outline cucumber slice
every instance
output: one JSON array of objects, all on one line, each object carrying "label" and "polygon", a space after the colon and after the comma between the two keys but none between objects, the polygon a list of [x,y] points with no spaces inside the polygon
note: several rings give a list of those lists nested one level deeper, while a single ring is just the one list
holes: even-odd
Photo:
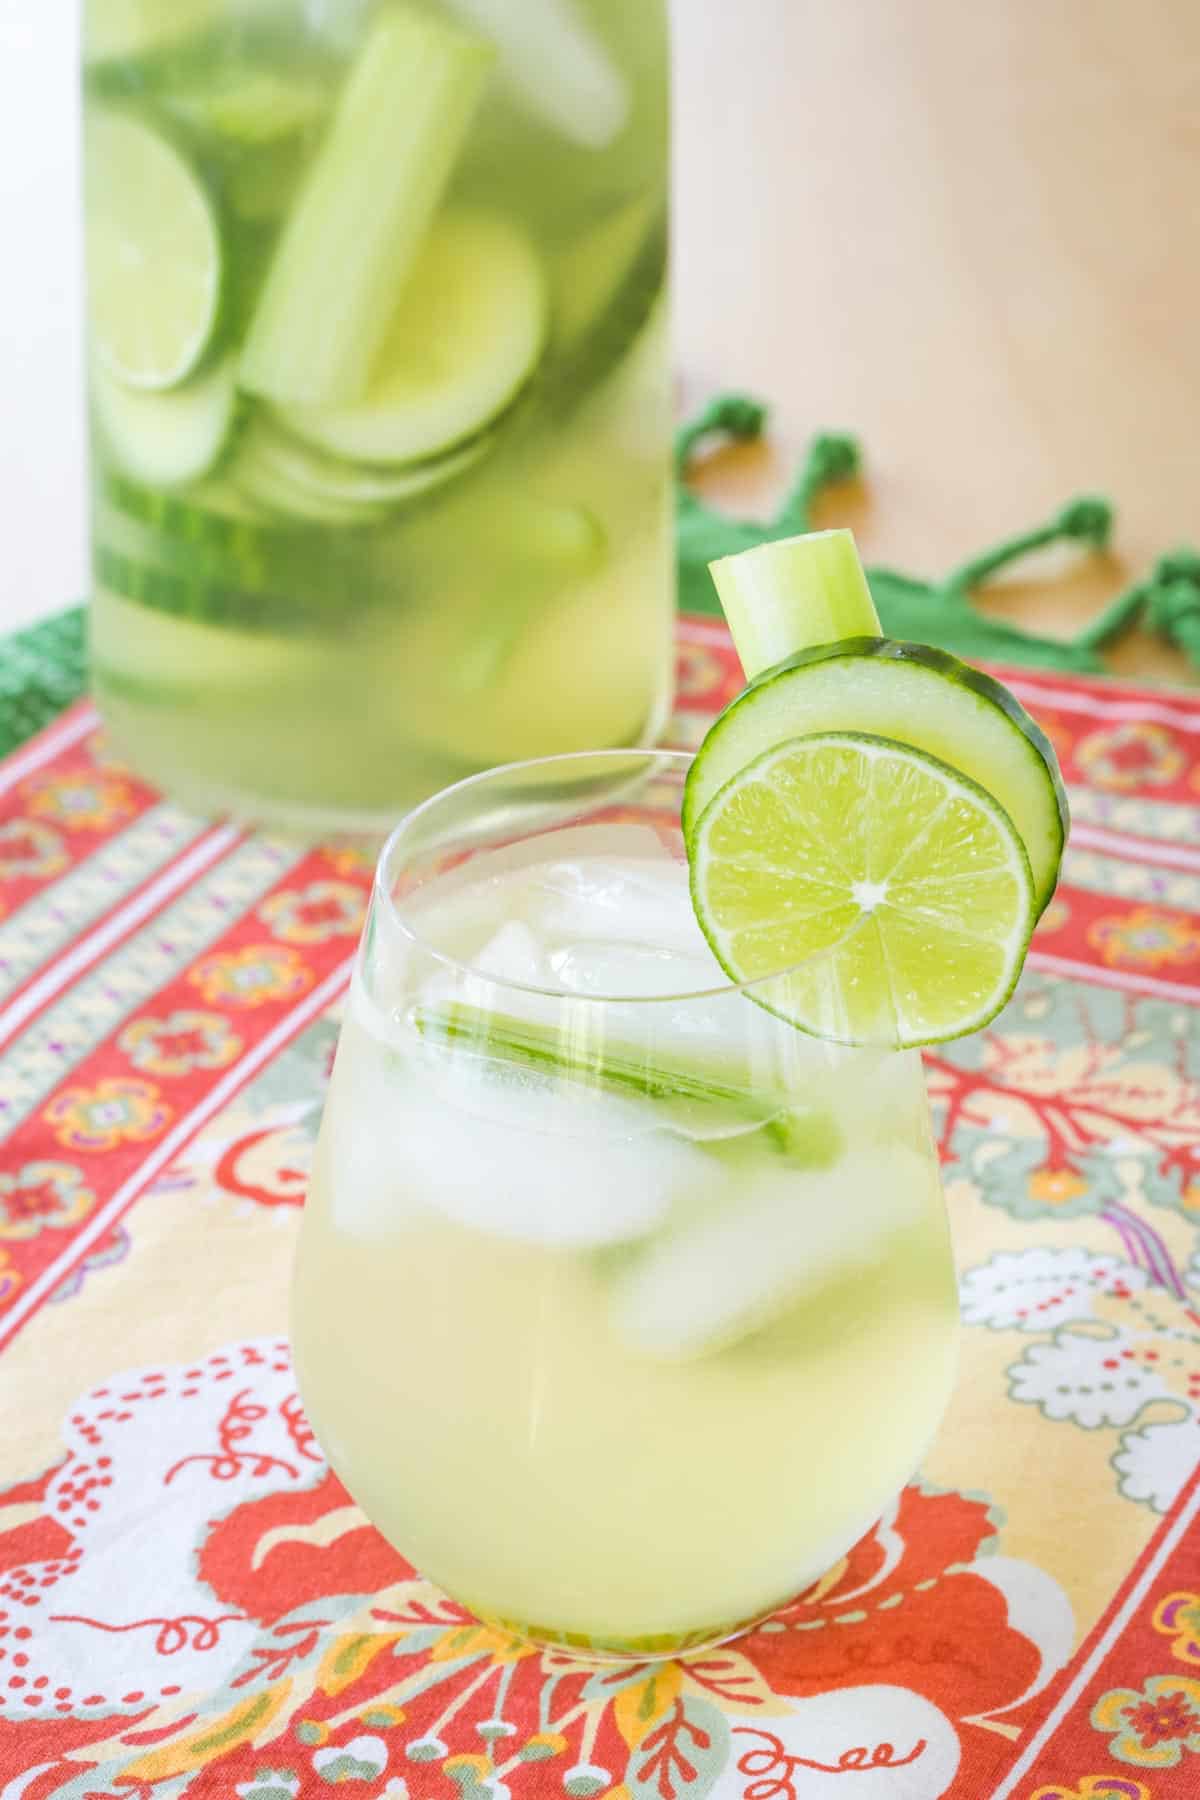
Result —
[{"label": "cucumber slice", "polygon": [[92,370],[91,393],[97,423],[110,456],[129,477],[165,489],[185,486],[208,474],[220,460],[232,434],[237,412],[234,359],[228,358],[206,374],[168,392],[147,392],[123,386],[97,365]]},{"label": "cucumber slice", "polygon": [[295,434],[333,455],[368,463],[394,464],[424,460],[456,449],[495,423],[511,406],[534,374],[547,339],[548,315],[546,284],[540,259],[521,229],[501,215],[470,208],[446,213],[434,224],[400,301],[365,397],[355,405],[336,409],[280,407],[280,417]]},{"label": "cucumber slice", "polygon": [[98,496],[117,513],[181,544],[225,549],[240,544],[247,535],[247,528],[265,522],[268,515],[238,492],[224,475],[196,484],[184,497],[140,484],[107,467],[98,473]]},{"label": "cucumber slice", "polygon": [[806,650],[764,672],[716,719],[694,763],[685,790],[682,826],[689,842],[707,805],[724,785],[767,751],[792,739],[827,732],[864,733],[905,743],[970,777],[1004,808],[1022,840],[1031,865],[1039,915],[1053,895],[1069,822],[1066,793],[1050,741],[1009,691],[993,679],[939,649],[878,638],[859,638]]},{"label": "cucumber slice", "polygon": [[270,514],[310,525],[335,525],[351,527],[374,524],[384,516],[386,508],[377,502],[351,500],[299,484],[285,463],[282,467],[277,457],[278,439],[262,421],[256,421],[247,429],[228,475],[235,489],[254,505],[266,509]]},{"label": "cucumber slice", "polygon": [[343,618],[347,611],[346,572],[320,562],[305,571],[296,554],[265,567],[211,564],[193,554],[190,559],[148,542],[129,549],[110,528],[106,538],[98,536],[91,555],[96,584],[110,596],[135,605],[139,619],[152,612],[247,634],[301,634],[328,627],[331,620]]},{"label": "cucumber slice", "polygon": [[459,451],[435,460],[394,468],[364,466],[333,459],[271,426],[266,420],[256,423],[249,446],[252,457],[298,497],[331,502],[351,508],[393,509],[415,499],[448,482],[478,461],[488,448],[486,437],[475,438]]},{"label": "cucumber slice", "polygon": [[573,410],[603,384],[610,371],[627,367],[638,343],[654,335],[647,329],[663,294],[667,275],[668,241],[666,211],[658,194],[628,203],[618,214],[608,217],[559,256],[553,270],[557,312],[555,340],[542,385],[546,405],[560,416]]},{"label": "cucumber slice", "polygon": [[275,696],[285,682],[300,679],[320,683],[320,660],[328,649],[314,640],[280,638],[238,629],[240,621],[230,621],[231,629],[212,618],[169,617],[130,601],[98,582],[90,622],[90,653],[95,682],[123,695],[185,704],[189,698],[237,711],[249,695]]},{"label": "cucumber slice", "polygon": [[432,17],[395,7],[377,12],[342,92],[337,111],[284,229],[253,321],[243,357],[243,386],[284,403],[336,405],[361,397],[471,123],[493,57],[489,47]]},{"label": "cucumber slice", "polygon": [[[555,297],[555,353],[570,352],[607,319],[653,233],[658,234],[664,226],[664,210],[659,194],[640,195],[611,211],[570,242],[552,261],[552,281]],[[643,320],[639,319],[630,336],[635,335]]]},{"label": "cucumber slice", "polygon": [[189,378],[205,355],[216,330],[221,300],[223,265],[219,227],[208,192],[194,169],[165,138],[131,114],[92,108],[86,123],[85,192],[89,320],[95,354],[112,376],[131,387],[158,390],[173,388]]},{"label": "cucumber slice", "polygon": [[83,17],[84,58],[88,65],[155,54],[168,50],[210,28],[224,12],[225,0],[84,0]]}]

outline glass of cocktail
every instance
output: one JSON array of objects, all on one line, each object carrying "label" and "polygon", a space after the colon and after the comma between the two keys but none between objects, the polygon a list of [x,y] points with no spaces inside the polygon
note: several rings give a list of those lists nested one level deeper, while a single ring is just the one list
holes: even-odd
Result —
[{"label": "glass of cocktail", "polygon": [[[537,1640],[607,1657],[665,1655],[727,1638],[819,1577],[873,1522],[912,1473],[935,1432],[952,1384],[958,1316],[954,1271],[919,1053],[886,1041],[840,1043],[839,983],[823,975],[824,954],[742,984],[727,977],[694,915],[681,815],[691,757],[653,751],[572,756],[477,775],[424,804],[399,826],[383,853],[342,1034],[301,1235],[294,1290],[293,1339],[304,1404],[335,1469],[370,1517],[416,1567],[481,1616]],[[801,1000],[828,1036],[797,1030],[787,1015]]]}]

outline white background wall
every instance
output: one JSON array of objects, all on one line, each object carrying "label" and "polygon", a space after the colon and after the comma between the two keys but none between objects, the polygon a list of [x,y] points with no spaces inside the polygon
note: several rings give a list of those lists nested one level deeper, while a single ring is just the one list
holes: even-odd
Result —
[{"label": "white background wall", "polygon": [[66,604],[84,592],[83,441],[81,350],[81,257],[78,227],[78,79],[77,0],[0,0],[0,631]]}]

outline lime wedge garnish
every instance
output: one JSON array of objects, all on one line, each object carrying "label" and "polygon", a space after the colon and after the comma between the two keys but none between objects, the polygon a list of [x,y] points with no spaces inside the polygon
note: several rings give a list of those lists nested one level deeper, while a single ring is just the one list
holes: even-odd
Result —
[{"label": "lime wedge garnish", "polygon": [[220,303],[222,259],[217,221],[204,185],[178,151],[159,134],[130,115],[106,111],[92,116],[88,124],[85,162],[89,312],[95,354],[111,374],[131,388],[166,389],[180,384],[196,369],[213,336]]},{"label": "lime wedge garnish", "polygon": [[840,1041],[908,1047],[953,1038],[981,1027],[1001,1009],[1016,984],[1036,917],[1035,893],[1027,854],[1005,810],[975,782],[923,752],[886,738],[832,732],[783,742],[759,756],[718,790],[688,836],[693,901],[699,922],[724,970],[737,982],[764,982],[752,997],[800,1028]]}]

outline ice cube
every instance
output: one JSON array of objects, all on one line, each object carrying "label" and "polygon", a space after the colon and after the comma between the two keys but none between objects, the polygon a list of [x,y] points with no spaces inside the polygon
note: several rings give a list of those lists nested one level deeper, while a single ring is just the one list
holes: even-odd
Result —
[{"label": "ice cube", "polygon": [[654,1232],[678,1198],[709,1189],[723,1178],[719,1165],[690,1143],[656,1128],[654,1106],[488,1065],[473,1069],[463,1057],[450,1057],[438,1078],[427,1087],[428,1099],[405,1124],[405,1142],[399,1150],[424,1201],[464,1227],[546,1247],[581,1249],[632,1241]]},{"label": "ice cube", "polygon": [[[328,1166],[334,1229],[352,1238],[385,1241],[399,1234],[413,1214],[413,1200],[401,1152],[404,1130],[400,1120],[404,1102],[404,1084],[397,1072],[397,1056],[384,1048],[383,1041],[349,1027],[345,1032],[327,1108],[317,1166]],[[369,1043],[370,1048],[364,1055],[355,1039]]]},{"label": "ice cube", "polygon": [[804,1294],[886,1255],[890,1237],[919,1220],[929,1203],[936,1176],[927,1162],[910,1149],[896,1147],[849,1151],[831,1171],[806,1173],[766,1165],[720,1208],[702,1208],[670,1225],[613,1284],[610,1315],[617,1334],[636,1348],[652,1356],[681,1359],[706,1353],[757,1329]]},{"label": "ice cube", "polygon": [[677,1199],[711,1189],[724,1178],[720,1165],[688,1141],[659,1130],[655,1105],[590,1089],[578,1082],[533,1074],[460,1051],[417,1050],[406,1059],[372,1060],[355,1068],[351,1094],[331,1116],[334,1204],[337,1227],[359,1237],[393,1235],[416,1206],[432,1208],[461,1226],[542,1247],[580,1249],[630,1242],[655,1231]]},{"label": "ice cube", "polygon": [[692,910],[686,865],[664,852],[662,857],[616,860],[596,856],[557,861],[544,867],[531,882],[523,904],[525,915],[541,939],[562,949],[589,940],[635,944],[648,949],[696,957],[702,962],[711,962],[711,954]]},{"label": "ice cube", "polygon": [[537,987],[553,983],[553,972],[544,955],[541,944],[527,925],[519,920],[509,920],[487,943],[474,960],[473,968],[482,974],[499,981]]},{"label": "ice cube", "polygon": [[556,984],[569,992],[597,996],[656,997],[699,992],[722,986],[726,979],[711,954],[701,957],[621,940],[585,940],[551,952],[547,962]]}]

